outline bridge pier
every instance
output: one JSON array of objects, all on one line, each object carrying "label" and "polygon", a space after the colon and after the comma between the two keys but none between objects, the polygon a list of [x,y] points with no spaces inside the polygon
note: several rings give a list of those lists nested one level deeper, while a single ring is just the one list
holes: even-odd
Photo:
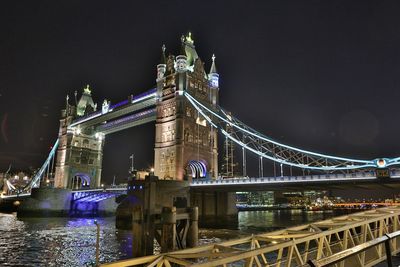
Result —
[{"label": "bridge pier", "polygon": [[236,192],[210,191],[200,191],[194,190],[190,192],[191,196],[191,202],[192,206],[198,206],[199,214],[199,219],[200,225],[205,227],[209,226],[216,227],[237,226],[238,217],[237,219],[238,212],[236,206]]},{"label": "bridge pier", "polygon": [[187,182],[172,180],[160,180],[155,176],[148,176],[143,180],[134,180],[129,182],[128,186],[127,197],[120,204],[117,209],[116,218],[116,227],[120,229],[132,229],[133,251],[134,256],[152,255],[154,251],[154,239],[160,244],[162,252],[167,252],[188,247],[195,247],[198,243],[198,209],[195,207],[189,208],[189,183]]},{"label": "bridge pier", "polygon": [[18,217],[60,217],[69,216],[70,207],[72,198],[72,194],[70,189],[43,188],[33,188],[30,197],[24,200],[21,204],[18,210]]},{"label": "bridge pier", "polygon": [[50,188],[33,188],[30,197],[28,197],[22,201],[18,209],[18,216],[23,217],[58,217],[81,216],[107,216],[114,215],[117,205],[114,198],[111,198],[96,202],[82,202],[80,203],[74,200],[74,196],[75,192],[70,189]]}]

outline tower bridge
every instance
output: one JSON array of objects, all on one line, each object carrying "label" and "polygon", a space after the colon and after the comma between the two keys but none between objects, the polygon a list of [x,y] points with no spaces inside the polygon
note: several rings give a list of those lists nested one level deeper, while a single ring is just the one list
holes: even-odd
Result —
[{"label": "tower bridge", "polygon": [[[195,191],[218,191],[233,192],[239,189],[258,190],[262,188],[270,188],[342,187],[372,185],[394,187],[398,180],[398,172],[392,168],[400,164],[400,157],[382,157],[374,159],[356,159],[319,153],[281,143],[263,134],[241,121],[231,112],[224,109],[219,103],[220,88],[215,56],[212,57],[211,66],[208,72],[204,69],[204,63],[197,54],[192,36],[182,36],[180,49],[176,56],[171,54],[167,56],[165,46],[162,47],[160,62],[157,66],[156,86],[137,95],[129,95],[126,99],[116,103],[105,99],[99,107],[92,99],[92,91],[87,85],[80,98],[72,104],[68,96],[61,114],[58,138],[43,165],[21,193],[30,193],[34,188],[43,187],[69,191],[87,189],[92,189],[92,198],[108,200],[104,193],[96,190],[101,186],[103,150],[105,141],[110,134],[146,123],[155,123],[154,156],[154,175],[161,180],[185,181]],[[248,154],[255,154],[259,164],[259,177],[245,178],[220,179],[218,164],[218,139],[222,136],[242,151],[243,177],[246,177],[246,165]],[[265,161],[273,162],[281,166],[281,177],[265,177],[263,170]],[[283,172],[285,166],[303,171],[307,171],[310,175],[296,176],[285,176]],[[226,195],[213,198],[215,202],[222,201],[228,202],[232,199]],[[375,169],[388,174],[384,180],[376,177]],[[5,195],[11,195],[15,192],[13,188],[5,188]],[[198,199],[194,203],[203,201]]]}]

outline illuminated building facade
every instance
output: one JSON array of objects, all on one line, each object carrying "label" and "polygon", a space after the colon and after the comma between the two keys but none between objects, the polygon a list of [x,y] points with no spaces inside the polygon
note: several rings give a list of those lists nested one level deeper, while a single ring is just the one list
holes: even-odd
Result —
[{"label": "illuminated building facade", "polygon": [[194,46],[194,42],[190,35],[181,37],[181,49],[178,56],[165,56],[165,47],[163,45],[161,61],[157,68],[157,109],[155,147],[155,175],[162,179],[174,179],[179,180],[209,177],[217,177],[218,171],[217,131],[211,127],[201,115],[197,112],[183,95],[184,90],[212,109],[218,104],[219,78],[215,64],[215,57],[213,56],[212,66],[208,75],[204,69],[204,64],[198,56]]}]

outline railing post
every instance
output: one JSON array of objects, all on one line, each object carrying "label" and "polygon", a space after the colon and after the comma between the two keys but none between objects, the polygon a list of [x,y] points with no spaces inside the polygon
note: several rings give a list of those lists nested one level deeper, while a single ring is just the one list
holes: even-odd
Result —
[{"label": "railing post", "polygon": [[99,261],[99,255],[100,247],[99,249],[100,237],[100,226],[98,222],[96,221],[98,220],[94,220],[94,224],[95,224],[97,229],[96,234],[96,265],[94,266],[100,266]]},{"label": "railing post", "polygon": [[314,260],[310,260],[306,263],[311,267],[318,267],[318,265],[314,263]]},{"label": "railing post", "polygon": [[132,216],[132,232],[133,238],[132,247],[133,257],[137,257],[144,256],[143,249],[143,233],[144,229],[143,224],[143,217],[142,206],[135,206],[133,207]]},{"label": "railing post", "polygon": [[391,240],[389,236],[386,234],[384,235],[388,238],[385,241],[386,260],[387,264],[388,267],[393,267],[392,254],[390,244]]}]

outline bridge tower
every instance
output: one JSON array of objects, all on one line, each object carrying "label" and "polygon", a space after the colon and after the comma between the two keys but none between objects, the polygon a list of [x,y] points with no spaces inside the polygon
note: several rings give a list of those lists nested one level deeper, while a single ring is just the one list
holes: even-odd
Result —
[{"label": "bridge tower", "polygon": [[177,56],[171,55],[165,56],[165,46],[163,46],[161,62],[157,67],[157,111],[155,143],[155,175],[162,179],[169,179],[180,180],[207,177],[218,177],[217,131],[211,127],[201,115],[191,105],[183,94],[185,90],[204,104],[211,108],[218,104],[219,78],[215,65],[215,57],[214,57],[209,75],[205,72],[203,63],[196,52],[193,39],[190,34],[181,37],[181,50]]},{"label": "bridge tower", "polygon": [[54,187],[60,188],[78,189],[84,187],[94,188],[95,187],[100,187],[100,183],[102,166],[102,154],[104,142],[103,141],[104,137],[96,133],[93,127],[77,128],[74,131],[68,128],[74,120],[82,118],[89,113],[95,111],[98,106],[92,101],[91,92],[88,85],[83,91],[82,95],[79,101],[73,105],[69,104],[69,100],[68,95],[66,101],[66,108],[61,113],[59,133],[59,146],[57,151]]}]

